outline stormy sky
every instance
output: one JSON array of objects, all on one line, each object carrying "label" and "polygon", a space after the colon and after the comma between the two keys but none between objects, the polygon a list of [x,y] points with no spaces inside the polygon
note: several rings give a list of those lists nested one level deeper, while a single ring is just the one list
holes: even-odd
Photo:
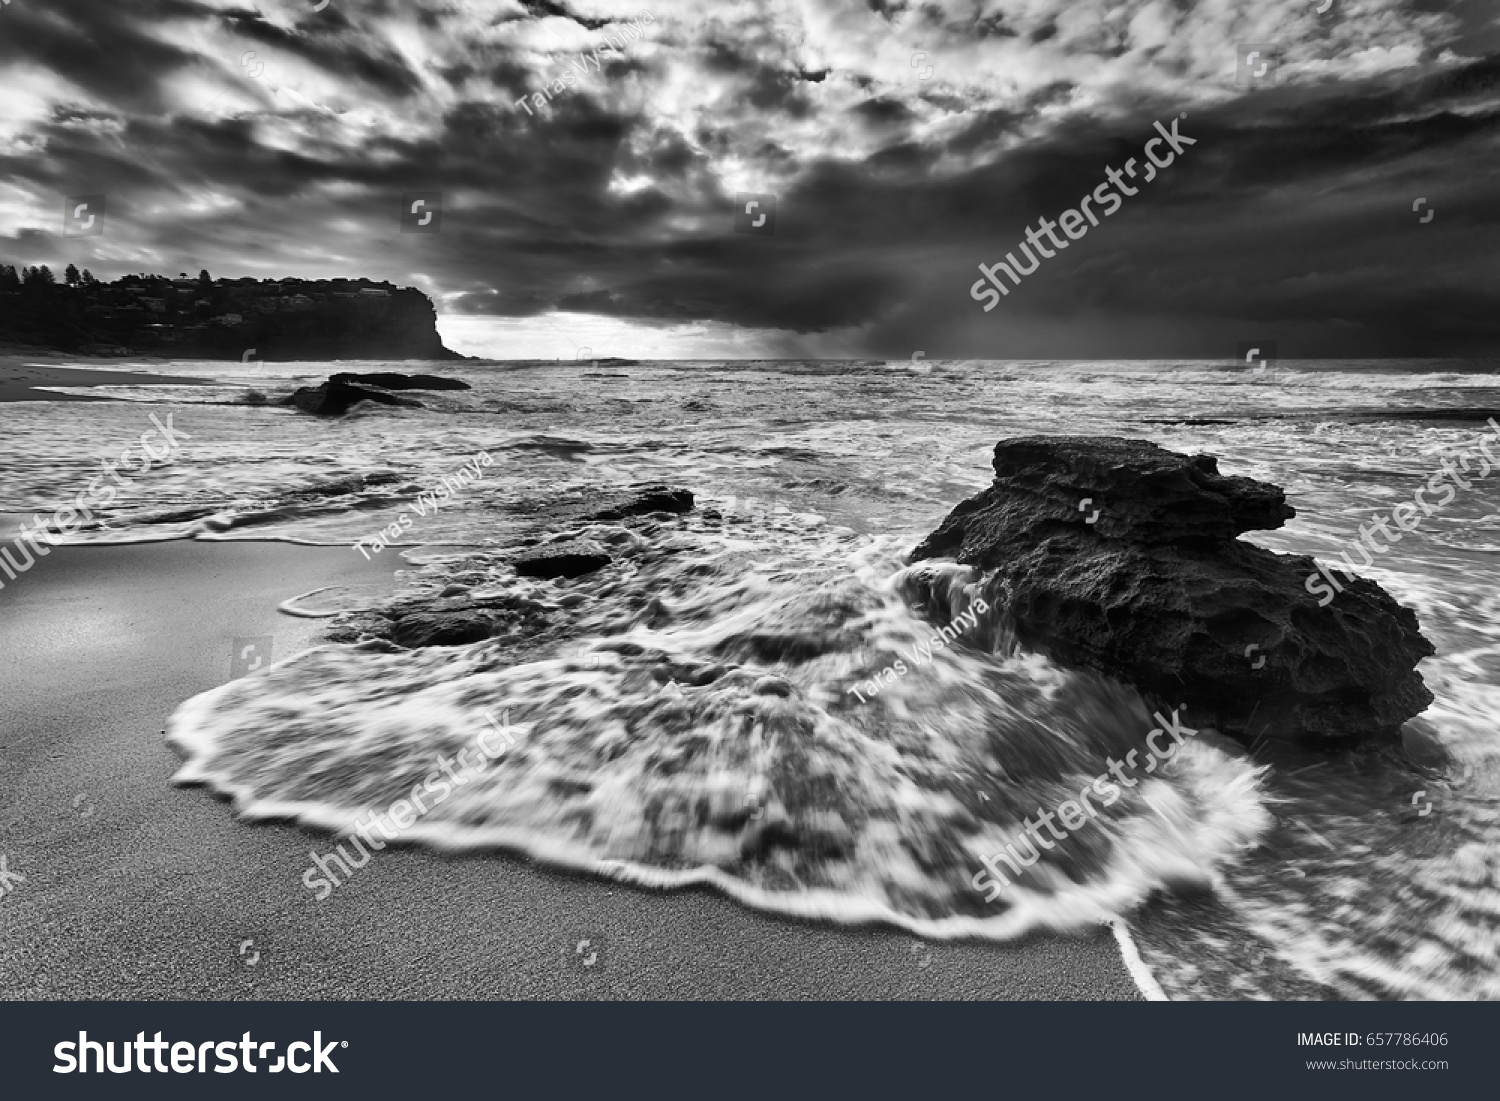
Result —
[{"label": "stormy sky", "polygon": [[[134,271],[266,277],[366,276],[421,287],[436,301],[450,346],[500,358],[600,356],[1141,357],[1234,357],[1243,341],[1276,341],[1281,357],[1500,355],[1500,1],[1482,0],[764,0],[760,2],[551,0],[11,0],[0,8],[0,259],[17,264],[74,262],[103,278]],[[1019,250],[1028,228],[1077,206],[1134,157],[1138,193],[1051,256],[988,312],[970,293],[979,269]],[[1173,122],[1194,143],[1144,183],[1145,144]],[[104,194],[104,234],[68,236],[64,200]],[[441,218],[402,232],[414,192]]]}]

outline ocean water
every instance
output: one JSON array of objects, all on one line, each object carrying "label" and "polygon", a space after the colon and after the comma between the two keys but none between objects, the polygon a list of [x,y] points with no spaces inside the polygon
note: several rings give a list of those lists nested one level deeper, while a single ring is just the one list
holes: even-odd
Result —
[{"label": "ocean water", "polygon": [[[1500,474],[1474,483],[1363,572],[1415,610],[1438,653],[1420,668],[1436,699],[1422,720],[1452,753],[1452,767],[1422,770],[1385,751],[1328,757],[1241,747],[1205,729],[988,901],[972,884],[982,858],[1020,836],[1022,819],[1072,798],[1158,725],[1134,692],[1016,649],[1001,606],[979,612],[985,578],[950,563],[906,567],[903,556],[959,501],[986,485],[995,441],[1026,434],[1120,434],[1219,457],[1221,470],[1281,484],[1299,515],[1282,529],[1245,536],[1272,550],[1332,557],[1372,515],[1406,499],[1482,431],[1478,423],[1443,421],[1350,422],[1350,409],[1500,407],[1500,363],[1285,361],[1263,372],[1204,362],[930,362],[431,365],[474,390],[414,393],[426,409],[365,409],[332,421],[245,401],[251,390],[274,398],[333,369],[328,364],[178,364],[148,369],[216,379],[215,385],[96,389],[126,402],[0,405],[0,512],[53,511],[167,412],[186,440],[166,464],[141,475],[76,542],[252,539],[352,546],[404,517],[400,602],[432,602],[458,593],[517,613],[514,633],[473,645],[409,650],[331,642],[181,704],[168,735],[186,759],[179,777],[234,794],[237,813],[348,833],[369,810],[385,811],[503,716],[513,746],[426,807],[404,837],[414,844],[523,851],[542,861],[654,887],[710,882],[751,907],[846,922],[888,921],[929,937],[1015,938],[1036,929],[1077,930],[1122,915],[1138,927],[1146,961],[1171,997],[1307,996],[1469,998],[1500,997]],[[694,513],[649,525],[581,524],[576,531],[610,547],[617,561],[596,575],[562,583],[518,577],[505,561],[530,528],[533,507],[593,486],[651,481],[685,486],[698,496]],[[321,616],[380,614],[372,594],[322,590],[294,601],[293,612]],[[483,452],[482,479],[432,506],[423,496]],[[870,679],[901,661],[905,669],[872,694]],[[937,628],[959,621],[957,638],[936,647]]]}]

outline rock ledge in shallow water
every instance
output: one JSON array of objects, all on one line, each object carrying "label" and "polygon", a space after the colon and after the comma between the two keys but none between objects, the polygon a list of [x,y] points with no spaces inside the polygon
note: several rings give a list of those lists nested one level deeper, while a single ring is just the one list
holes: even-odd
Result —
[{"label": "rock ledge in shallow water", "polygon": [[959,505],[912,554],[912,561],[948,556],[988,572],[987,592],[1014,617],[1021,642],[1060,660],[1094,669],[1132,684],[1156,705],[1187,708],[1187,720],[1196,727],[1214,726],[1242,738],[1286,738],[1310,741],[1396,740],[1402,724],[1433,701],[1415,666],[1435,649],[1420,633],[1416,616],[1373,582],[1353,577],[1325,608],[1304,584],[1317,567],[1310,557],[1280,555],[1234,538],[1245,530],[1276,528],[1295,514],[1279,486],[1220,474],[1212,455],[1185,456],[1146,441],[1109,437],[1026,437],[998,442],[994,454],[995,482]]},{"label": "rock ledge in shallow water", "polygon": [[364,401],[387,405],[423,408],[422,404],[416,400],[397,397],[384,391],[337,381],[328,381],[316,387],[300,387],[279,404],[294,406],[301,411],[320,416],[343,416],[353,406]]},{"label": "rock ledge in shallow water", "polygon": [[612,557],[598,544],[588,539],[574,539],[541,545],[517,556],[511,562],[520,575],[544,578],[573,578],[594,572],[610,564]]}]

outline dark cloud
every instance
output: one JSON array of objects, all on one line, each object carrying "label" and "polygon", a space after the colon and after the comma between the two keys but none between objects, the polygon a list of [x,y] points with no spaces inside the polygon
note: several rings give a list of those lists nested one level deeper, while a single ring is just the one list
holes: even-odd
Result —
[{"label": "dark cloud", "polygon": [[521,0],[522,5],[531,16],[538,18],[552,16],[568,19],[591,30],[597,30],[610,24],[611,20],[605,19],[590,20],[572,12],[564,5],[547,0]]},{"label": "dark cloud", "polygon": [[[0,248],[9,262],[87,263],[99,275],[154,266],[180,271],[189,255],[223,274],[365,275],[426,284],[447,311],[523,319],[568,310],[652,324],[703,321],[828,336],[851,355],[1221,355],[1243,338],[1277,338],[1283,355],[1473,355],[1500,347],[1496,195],[1500,170],[1500,57],[1442,53],[1491,40],[1491,10],[1464,4],[1379,47],[1336,26],[1308,23],[1322,50],[1278,85],[1235,86],[1232,50],[1211,65],[1179,44],[1192,6],[1100,5],[1088,19],[1063,1],[1006,19],[971,5],[874,4],[854,22],[794,33],[757,8],[731,18],[712,6],[663,12],[627,35],[625,21],[543,0],[512,16],[458,0],[427,6],[336,0],[321,13],[185,2],[18,1],[4,11],[0,64],[16,69],[19,113],[0,155],[0,168],[33,206],[8,208]],[[1198,143],[1089,234],[1048,260],[986,315],[969,293],[978,267],[1018,248],[1026,228],[1078,204],[1173,118]],[[107,237],[63,241],[54,227],[63,194],[110,193]],[[400,193],[431,189],[444,193],[443,234],[399,234]],[[736,192],[776,194],[775,235],[735,233]],[[240,59],[253,48],[268,70],[258,79]],[[1411,206],[1420,197],[1436,217],[1424,224]],[[936,73],[919,76],[918,49]]]},{"label": "dark cloud", "polygon": [[420,88],[420,82],[395,49],[356,31],[342,11],[331,6],[322,13],[335,12],[329,20],[312,20],[287,29],[253,12],[227,12],[223,18],[227,29],[243,38],[285,51],[336,77],[362,82],[397,97],[412,94]]},{"label": "dark cloud", "polygon": [[153,30],[176,23],[210,18],[212,10],[184,0],[125,0],[104,4],[88,0],[49,0],[44,4],[12,3],[3,10],[4,23],[0,27],[0,67],[28,63],[42,66],[93,97],[123,109],[149,112],[163,109],[165,102],[158,95],[161,80],[199,60],[192,51],[180,47]]},{"label": "dark cloud", "polygon": [[911,110],[904,102],[897,99],[882,97],[874,97],[858,104],[855,111],[868,121],[875,124],[895,124],[908,121],[914,116]]}]

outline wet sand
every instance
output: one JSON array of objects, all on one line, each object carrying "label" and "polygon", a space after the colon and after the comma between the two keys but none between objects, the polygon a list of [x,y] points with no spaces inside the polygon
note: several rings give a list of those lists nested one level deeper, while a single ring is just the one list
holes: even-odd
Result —
[{"label": "wet sand", "polygon": [[[274,543],[171,543],[56,549],[0,592],[0,852],[24,879],[0,901],[0,997],[15,999],[1140,999],[1108,930],[1080,937],[1036,937],[1009,945],[919,942],[901,931],[797,923],[749,911],[711,891],[652,892],[553,871],[503,853],[447,855],[416,848],[387,848],[321,903],[300,881],[311,851],[329,852],[333,837],[287,825],[247,825],[235,819],[228,804],[202,789],[171,786],[180,758],[161,738],[168,716],[183,699],[227,681],[233,639],[272,634],[278,660],[308,645],[321,624],[278,614],[279,602],[322,585],[353,585],[388,591],[397,561],[366,560],[344,548],[308,548]],[[0,516],[0,538],[9,542],[17,518]]]},{"label": "wet sand", "polygon": [[[65,393],[37,388],[62,386],[71,387],[172,385],[181,386],[213,383],[210,379],[126,371],[101,367],[66,366],[36,361],[36,357],[0,354],[0,402],[25,401],[99,401],[116,399],[99,396]],[[84,361],[70,359],[69,363],[80,363]]]}]

